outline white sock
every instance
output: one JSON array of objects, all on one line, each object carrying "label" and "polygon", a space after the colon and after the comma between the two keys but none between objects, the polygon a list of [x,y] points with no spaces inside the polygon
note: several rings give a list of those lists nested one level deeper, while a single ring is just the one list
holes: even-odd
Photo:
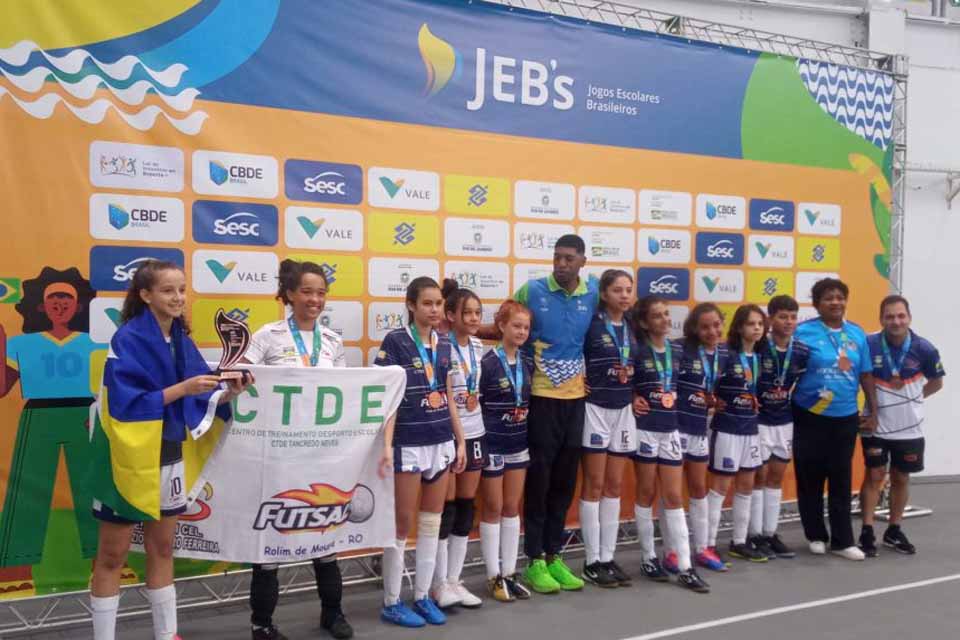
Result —
[{"label": "white sock", "polygon": [[678,559],[678,566],[681,571],[688,571],[691,567],[689,534],[684,512],[682,508],[675,509],[666,509],[663,513],[663,519],[669,523],[668,526],[671,536],[669,543],[671,548],[676,551]]},{"label": "white sock", "polygon": [[519,550],[520,528],[520,516],[501,518],[500,535],[502,566],[502,572],[504,576],[513,576],[516,572],[517,561]]},{"label": "white sock", "polygon": [[491,579],[500,574],[499,556],[500,552],[500,541],[501,523],[489,523],[481,521],[479,527],[482,553],[486,568],[487,578]]},{"label": "white sock", "polygon": [[415,581],[415,601],[428,597],[436,563],[439,538],[439,531],[441,520],[441,514],[421,511],[418,516],[416,548],[415,553],[416,571]]},{"label": "white sock", "polygon": [[177,630],[176,592],[173,584],[157,589],[148,589],[147,594],[151,607],[155,640],[174,640]]},{"label": "white sock", "polygon": [[691,497],[689,502],[690,527],[693,538],[693,548],[696,553],[701,553],[708,545],[710,527],[709,522],[709,507],[707,498],[693,498]]},{"label": "white sock", "polygon": [[444,583],[448,572],[448,539],[443,540],[438,540],[438,544],[435,568],[433,578],[432,585],[436,587]]},{"label": "white sock", "polygon": [[637,529],[637,533],[641,549],[644,559],[650,559],[655,558],[654,539],[654,528],[651,507],[644,507],[635,504],[635,516]]},{"label": "white sock", "polygon": [[581,532],[584,544],[586,558],[585,561],[587,565],[593,564],[599,560],[600,550],[600,533],[599,502],[592,502],[580,499],[579,504],[579,512]]},{"label": "white sock", "polygon": [[620,498],[614,498],[602,497],[599,506],[600,540],[600,562],[605,563],[613,560],[619,531],[620,509]]},{"label": "white sock", "polygon": [[383,552],[382,570],[384,590],[384,606],[391,606],[399,603],[400,599],[404,569],[404,552],[406,543],[406,539],[397,539],[394,547],[384,547]]},{"label": "white sock", "polygon": [[464,564],[468,547],[469,537],[465,536],[459,536],[451,534],[448,538],[448,561],[447,580],[454,584],[459,582]]},{"label": "white sock", "polygon": [[90,600],[94,631],[94,640],[115,640],[116,619],[119,606],[119,601],[120,597],[119,594],[114,596],[98,597],[91,595]]},{"label": "white sock", "polygon": [[675,551],[672,546],[669,526],[670,524],[665,516],[664,516],[666,508],[661,496],[659,500],[658,515],[657,519],[659,525],[663,549],[665,555],[670,551]]},{"label": "white sock", "polygon": [[749,524],[752,495],[746,494],[735,493],[733,503],[733,528],[732,539],[735,544],[742,544],[746,542],[747,532]]},{"label": "white sock", "polygon": [[777,531],[782,499],[782,489],[778,488],[766,488],[763,492],[763,522],[762,531],[764,536],[773,536]]},{"label": "white sock", "polygon": [[724,500],[725,496],[711,489],[708,493],[707,499],[708,501],[708,538],[710,547],[716,547],[719,527]]},{"label": "white sock", "polygon": [[748,532],[751,537],[762,534],[763,524],[764,495],[762,489],[755,488],[751,495],[751,499],[750,514]]}]

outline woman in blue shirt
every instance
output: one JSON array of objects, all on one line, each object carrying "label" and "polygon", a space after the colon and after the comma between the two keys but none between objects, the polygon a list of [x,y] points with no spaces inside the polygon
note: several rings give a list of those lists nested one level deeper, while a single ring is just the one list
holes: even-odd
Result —
[{"label": "woman in blue shirt", "polygon": [[[840,280],[829,278],[817,281],[812,290],[812,300],[820,318],[808,320],[797,327],[796,338],[810,347],[810,355],[806,371],[798,380],[793,396],[795,471],[800,515],[811,552],[825,555],[828,541],[832,552],[851,560],[864,560],[864,555],[854,544],[851,516],[852,457],[859,428],[871,433],[876,427],[876,395],[869,349],[864,331],[857,325],[844,319],[849,292],[847,285]],[[823,499],[824,482],[829,482],[829,512],[831,529],[828,533],[824,518]],[[859,417],[857,398],[859,386],[863,388],[870,417]]]}]

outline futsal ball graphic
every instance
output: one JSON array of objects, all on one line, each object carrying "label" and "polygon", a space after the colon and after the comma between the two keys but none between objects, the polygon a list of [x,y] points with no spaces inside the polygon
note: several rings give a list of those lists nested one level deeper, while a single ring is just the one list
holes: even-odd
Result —
[{"label": "futsal ball graphic", "polygon": [[354,523],[361,523],[370,519],[373,514],[375,505],[374,494],[369,488],[363,485],[357,485],[354,490],[350,505],[350,513],[348,517],[348,521]]}]

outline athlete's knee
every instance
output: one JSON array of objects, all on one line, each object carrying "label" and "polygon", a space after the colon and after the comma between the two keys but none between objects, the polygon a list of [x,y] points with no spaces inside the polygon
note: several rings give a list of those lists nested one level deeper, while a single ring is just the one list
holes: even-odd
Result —
[{"label": "athlete's knee", "polygon": [[507,518],[511,518],[519,516],[519,501],[514,503],[510,504],[505,503],[502,507],[500,513],[502,517]]},{"label": "athlete's knee", "polygon": [[868,477],[873,489],[878,490],[882,489],[884,483],[886,478],[886,469],[883,467],[873,467],[868,470]]},{"label": "athlete's knee", "polygon": [[665,508],[670,509],[683,508],[682,493],[678,490],[664,490],[662,493],[662,498]]},{"label": "athlete's knee", "polygon": [[156,536],[145,536],[144,545],[146,554],[152,557],[165,560],[173,558],[174,543],[173,539],[168,538],[164,536],[154,535]]},{"label": "athlete's knee", "polygon": [[655,493],[655,487],[638,486],[635,495],[637,503],[643,505],[647,505],[652,504]]},{"label": "athlete's knee", "polygon": [[593,502],[598,501],[604,490],[604,483],[602,474],[592,474],[588,477],[585,477],[585,481],[581,493],[582,499]]},{"label": "athlete's knee", "polygon": [[605,484],[601,493],[601,496],[605,498],[618,499],[621,497],[622,489],[622,482],[618,480],[616,481],[608,480]]},{"label": "athlete's knee", "polygon": [[897,488],[903,488],[909,485],[910,473],[900,471],[895,469],[891,469],[890,478],[892,487]]},{"label": "athlete's knee", "polygon": [[124,546],[116,545],[106,545],[101,543],[96,555],[95,566],[96,569],[111,573],[118,572],[124,567],[127,557],[127,551]]},{"label": "athlete's knee", "polygon": [[413,518],[411,514],[405,513],[397,512],[395,518],[397,539],[404,539],[408,536],[413,524]]},{"label": "athlete's knee", "polygon": [[456,501],[447,501],[444,505],[442,513],[439,534],[439,539],[445,539],[448,537],[452,530],[457,509]]},{"label": "athlete's knee", "polygon": [[451,530],[454,535],[462,537],[468,536],[473,527],[474,509],[474,498],[458,498],[455,502],[456,510]]}]

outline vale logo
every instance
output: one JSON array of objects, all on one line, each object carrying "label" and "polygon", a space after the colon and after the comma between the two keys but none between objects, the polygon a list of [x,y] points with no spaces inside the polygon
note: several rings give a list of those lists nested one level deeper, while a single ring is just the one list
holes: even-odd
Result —
[{"label": "vale logo", "polygon": [[237,263],[234,261],[228,262],[224,264],[214,259],[210,259],[204,262],[219,282],[222,284],[234,269]]},{"label": "vale logo", "polygon": [[720,282],[720,276],[711,277],[707,276],[702,276],[702,280],[708,291],[708,292],[712,293]]},{"label": "vale logo", "polygon": [[816,211],[809,209],[805,209],[804,214],[808,222],[811,226],[815,224],[817,220],[820,216],[820,211]]},{"label": "vale logo", "polygon": [[119,328],[121,324],[121,310],[113,307],[108,307],[103,310],[105,314],[115,327],[115,328]]},{"label": "vale logo", "polygon": [[766,257],[772,247],[772,243],[763,243],[756,240],[755,246],[759,253],[762,259]]},{"label": "vale logo", "polygon": [[391,199],[395,197],[406,181],[401,179],[395,181],[386,176],[382,176],[379,180],[381,184]]},{"label": "vale logo", "polygon": [[325,220],[324,218],[320,218],[313,220],[305,216],[298,216],[297,221],[310,239],[313,239],[323,225]]}]

